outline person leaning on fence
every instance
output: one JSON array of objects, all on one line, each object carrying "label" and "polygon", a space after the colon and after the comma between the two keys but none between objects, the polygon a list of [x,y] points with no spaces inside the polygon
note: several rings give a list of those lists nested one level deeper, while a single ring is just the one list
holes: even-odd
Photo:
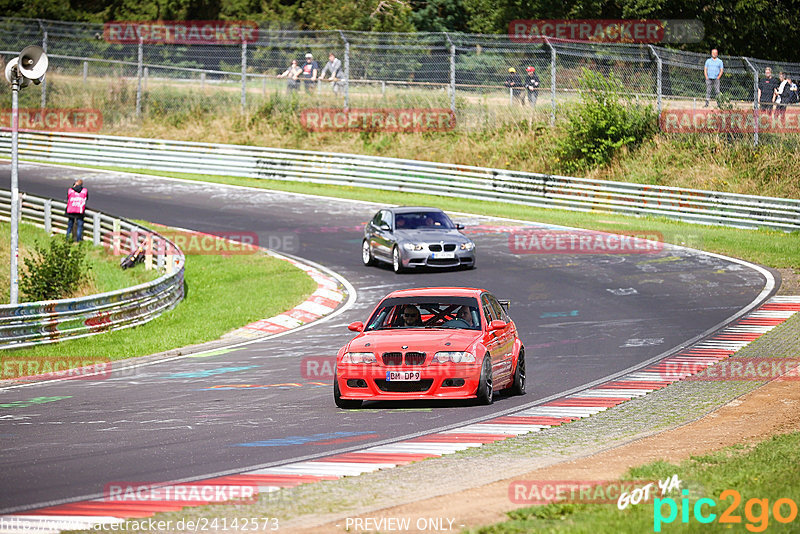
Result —
[{"label": "person leaning on fence", "polygon": [[528,101],[531,106],[535,106],[537,100],[540,81],[535,72],[535,67],[529,65],[526,69],[527,73],[525,83],[525,87]]},{"label": "person leaning on fence", "polygon": [[68,191],[67,198],[66,214],[68,219],[66,234],[66,238],[68,241],[74,227],[75,231],[74,235],[76,243],[82,241],[83,235],[84,217],[88,195],[88,190],[83,187],[83,180],[77,179]]},{"label": "person leaning on fence", "polygon": [[772,114],[773,107],[772,105],[774,92],[777,85],[777,80],[772,77],[772,69],[769,67],[765,67],[765,77],[758,82],[758,100],[760,104],[760,110],[765,111],[769,114]]},{"label": "person leaning on fence", "polygon": [[706,84],[706,88],[705,107],[708,107],[711,96],[712,90],[713,87],[715,94],[715,98],[719,97],[720,93],[720,80],[724,71],[724,66],[723,61],[718,58],[718,49],[712,49],[711,53],[711,57],[706,60],[704,68],[704,72]]},{"label": "person leaning on fence", "polygon": [[314,59],[312,53],[307,53],[305,56],[306,62],[302,68],[302,76],[305,86],[305,90],[310,93],[315,87],[319,71],[319,65]]},{"label": "person leaning on fence", "polygon": [[296,60],[292,60],[291,65],[282,74],[278,75],[278,78],[288,78],[287,92],[296,91],[299,89],[299,82],[298,78],[303,71],[298,65]]},{"label": "person leaning on fence", "polygon": [[508,75],[504,84],[505,86],[510,88],[515,99],[519,101],[523,106],[524,104],[523,83],[521,77],[516,72],[515,68],[512,67],[508,69]]},{"label": "person leaning on fence", "polygon": [[320,74],[319,79],[324,81],[326,73],[330,73],[329,81],[332,83],[332,88],[334,93],[339,93],[342,89],[342,81],[344,77],[341,60],[335,57],[334,53],[329,53],[329,60],[323,68]]}]

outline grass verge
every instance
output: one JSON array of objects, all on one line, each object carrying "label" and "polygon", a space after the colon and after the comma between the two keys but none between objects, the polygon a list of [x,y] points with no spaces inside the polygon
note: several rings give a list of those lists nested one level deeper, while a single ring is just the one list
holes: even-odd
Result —
[{"label": "grass verge", "polygon": [[[82,245],[87,251],[87,258],[90,268],[88,282],[75,290],[73,297],[78,297],[121,289],[149,281],[154,279],[159,275],[154,271],[146,271],[139,269],[121,270],[119,266],[120,257],[109,254],[107,250],[100,246],[96,247],[92,246],[91,241],[84,239]],[[19,229],[19,262],[18,266],[20,277],[24,276],[26,271],[24,259],[31,257],[36,245],[46,248],[51,238],[43,229],[29,224],[20,224]],[[0,223],[0,234],[5,236],[0,242],[0,264],[8,266],[10,261],[10,223]],[[0,304],[8,304],[10,300],[9,292],[10,282],[9,269],[0,269]],[[51,239],[64,239],[64,235],[57,235]],[[25,302],[24,295],[20,294],[20,301]]]},{"label": "grass verge", "polygon": [[[305,273],[286,262],[260,252],[250,255],[187,255],[185,275],[186,296],[178,306],[144,325],[94,336],[35,347],[0,352],[0,359],[43,356],[67,356],[118,359],[151,354],[179,347],[214,340],[227,332],[251,322],[278,314],[301,302],[316,289],[316,285]],[[244,294],[248,298],[233,298]]]},{"label": "grass verge", "polygon": [[625,233],[657,232],[662,234],[665,242],[736,257],[771,267],[800,269],[800,232],[788,233],[776,230],[748,230],[717,226],[708,226],[681,222],[659,217],[636,217],[596,212],[572,212],[554,209],[543,209],[514,204],[409,193],[382,191],[364,188],[248,178],[203,175],[96,166],[83,166],[88,168],[145,174],[290,192],[367,201],[380,201],[388,204],[425,205],[434,205],[448,211],[456,211],[612,232]]},{"label": "grass verge", "polygon": [[[562,533],[589,533],[604,532],[625,533],[693,531],[712,532],[797,532],[800,521],[797,516],[797,497],[800,493],[800,432],[775,436],[754,446],[738,445],[706,455],[693,457],[677,466],[661,461],[630,469],[624,480],[665,480],[676,474],[682,482],[682,489],[688,490],[688,507],[681,492],[674,491],[657,500],[619,510],[616,504],[596,504],[559,502],[519,509],[508,513],[509,521],[468,531],[474,534]],[[706,517],[715,516],[708,524],[701,523],[696,515],[699,511]],[[777,518],[775,505],[781,498],[777,511],[782,519],[793,518],[788,522],[782,522]],[[670,498],[678,515],[667,521],[671,514]],[[697,503],[702,498],[711,499],[698,508]],[[726,510],[730,512],[729,521],[722,516]]]}]

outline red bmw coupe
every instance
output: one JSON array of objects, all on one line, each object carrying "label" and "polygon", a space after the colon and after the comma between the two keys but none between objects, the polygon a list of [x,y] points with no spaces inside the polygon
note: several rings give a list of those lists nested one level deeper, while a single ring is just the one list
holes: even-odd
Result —
[{"label": "red bmw coupe", "polygon": [[524,349],[513,322],[508,316],[504,305],[490,293],[482,289],[443,287],[400,290],[390,293],[375,308],[366,324],[356,321],[347,327],[358,335],[338,351],[334,384],[334,401],[339,408],[359,408],[364,400],[452,399],[475,399],[482,404],[491,404],[494,391],[504,390],[520,395],[525,393],[525,372]]}]

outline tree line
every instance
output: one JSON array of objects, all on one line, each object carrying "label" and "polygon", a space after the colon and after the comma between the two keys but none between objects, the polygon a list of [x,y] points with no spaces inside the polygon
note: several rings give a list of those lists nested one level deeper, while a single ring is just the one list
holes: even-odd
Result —
[{"label": "tree line", "polygon": [[335,29],[394,32],[437,31],[501,34],[508,31],[509,21],[521,19],[698,19],[705,27],[705,37],[698,43],[668,45],[686,51],[704,52],[717,47],[722,56],[737,55],[800,63],[800,50],[796,32],[800,25],[800,0],[710,0],[700,3],[690,0],[592,0],[585,2],[564,2],[560,0],[67,0],[0,0],[0,6],[6,16],[89,22],[152,20],[252,20],[268,27],[303,30],[326,30]]}]

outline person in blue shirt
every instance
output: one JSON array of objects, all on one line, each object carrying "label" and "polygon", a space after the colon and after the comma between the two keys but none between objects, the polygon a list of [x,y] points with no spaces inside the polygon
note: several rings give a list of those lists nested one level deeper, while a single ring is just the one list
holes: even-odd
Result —
[{"label": "person in blue shirt", "polygon": [[720,82],[724,69],[723,61],[718,58],[718,49],[711,49],[711,57],[706,60],[704,70],[706,85],[706,90],[705,107],[708,107],[711,96],[712,88],[713,87],[715,94],[715,98],[720,95]]}]

